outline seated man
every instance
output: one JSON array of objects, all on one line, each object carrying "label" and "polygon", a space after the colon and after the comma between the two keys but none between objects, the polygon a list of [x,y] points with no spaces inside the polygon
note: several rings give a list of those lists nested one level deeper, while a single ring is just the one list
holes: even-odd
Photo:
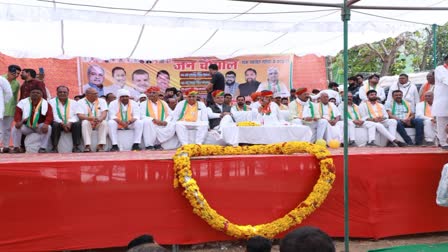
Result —
[{"label": "seated man", "polygon": [[52,107],[54,120],[52,126],[52,131],[51,138],[53,147],[52,152],[58,152],[58,145],[60,138],[62,132],[71,132],[73,144],[72,152],[81,152],[79,146],[81,143],[81,124],[76,113],[77,111],[77,103],[73,100],[68,98],[69,94],[69,88],[65,86],[58,86],[57,89],[57,96],[49,101],[49,103]]},{"label": "seated man", "polygon": [[[396,132],[396,126],[397,122],[389,118],[384,106],[379,102],[377,96],[376,97],[377,91],[372,89],[367,92],[368,101],[362,102],[359,108],[361,116],[363,120],[368,121],[375,123],[376,130],[381,134],[386,137],[389,141],[388,146],[395,147],[403,147],[407,145],[399,141],[395,138]],[[368,145],[373,146],[376,144],[373,142],[369,142]],[[388,129],[386,131],[385,125]]]},{"label": "seated man", "polygon": [[112,144],[111,152],[119,151],[118,142],[118,130],[128,130],[133,129],[133,140],[132,151],[137,151],[141,150],[140,145],[142,137],[143,129],[143,123],[140,119],[140,112],[138,103],[130,99],[130,92],[125,89],[119,89],[117,92],[118,99],[110,103],[109,108],[109,119],[108,123],[109,131],[109,136],[111,140]]},{"label": "seated man", "polygon": [[[348,111],[348,124],[349,146],[356,146],[355,139],[356,141],[355,128],[363,128],[367,129],[368,133],[368,139],[367,146],[375,146],[374,142],[375,140],[376,128],[373,122],[363,120],[360,113],[357,105],[353,101],[353,94],[350,92],[347,93]],[[339,120],[338,124],[340,128],[340,134],[341,138],[340,141],[343,142],[342,138],[344,135],[343,131],[344,127],[344,122]],[[344,103],[341,103],[338,107],[339,111],[341,112],[341,116],[345,115],[344,114]]]},{"label": "seated man", "polygon": [[204,103],[197,101],[198,91],[192,88],[185,92],[187,99],[179,102],[176,107],[173,116],[176,121],[176,133],[179,140],[182,145],[189,144],[188,135],[188,129],[197,129],[195,141],[196,144],[203,144],[207,135],[209,124],[208,120],[207,109]]},{"label": "seated man", "polygon": [[432,112],[431,111],[432,107],[433,99],[434,96],[432,91],[427,91],[424,95],[424,101],[418,103],[416,107],[416,118],[421,119],[423,120],[424,126],[424,133],[426,144],[430,146],[434,145],[436,134],[436,121],[434,116],[432,116]]},{"label": "seated man", "polygon": [[233,122],[232,116],[230,112],[231,108],[230,106],[224,103],[224,91],[220,90],[216,90],[212,92],[212,95],[214,100],[214,104],[210,105],[207,109],[207,112],[209,121],[209,125],[210,129],[212,129],[219,130],[222,123],[223,124],[228,124]]},{"label": "seated man", "polygon": [[289,107],[291,123],[301,125],[305,125],[311,128],[313,134],[311,139],[312,143],[318,140],[323,139],[329,125],[328,121],[320,117],[319,111],[317,109],[315,104],[310,99],[310,94],[308,93],[306,88],[300,88],[296,90],[297,98],[290,103]]},{"label": "seated man", "polygon": [[288,110],[288,106],[283,104],[282,102],[283,96],[282,98],[282,94],[278,93],[277,92],[274,96],[275,100],[274,100],[275,102],[278,106],[280,110]]},{"label": "seated man", "polygon": [[340,120],[341,116],[341,115],[338,109],[334,103],[330,102],[329,101],[329,97],[328,93],[324,92],[320,92],[320,102],[318,103],[318,107],[319,113],[322,119],[324,119],[328,121],[326,137],[327,143],[331,140],[339,140],[342,138],[339,136],[340,132],[340,127],[336,125]]},{"label": "seated man", "polygon": [[252,103],[250,105],[250,109],[251,107],[252,111],[256,113],[256,112],[261,105],[261,92],[255,92],[251,94]]},{"label": "seated man", "polygon": [[404,127],[414,127],[416,131],[415,140],[415,145],[422,145],[423,141],[423,127],[423,119],[415,118],[415,109],[412,104],[407,101],[403,99],[403,92],[400,90],[394,90],[392,93],[392,100],[386,105],[386,109],[390,118],[397,121],[397,130],[400,135],[408,145],[414,145],[411,139],[407,133]]},{"label": "seated man", "polygon": [[231,107],[231,113],[236,122],[247,121],[252,121],[252,114],[250,106],[247,105],[244,96],[238,96],[236,100],[237,101],[236,105]]},{"label": "seated man", "polygon": [[160,88],[156,86],[151,86],[146,92],[148,96],[148,100],[145,101],[140,104],[140,118],[142,118],[144,126],[143,131],[143,136],[146,150],[161,150],[162,148],[161,144],[167,141],[173,137],[175,133],[175,122],[172,122],[172,115],[173,113],[166,102],[160,99],[159,100]]},{"label": "seated man", "polygon": [[98,99],[98,91],[93,88],[88,88],[85,93],[85,98],[78,101],[78,109],[77,113],[78,117],[81,121],[82,134],[84,145],[84,152],[91,152],[91,138],[93,130],[98,130],[98,141],[97,152],[103,152],[105,151],[104,147],[106,143],[107,129],[107,121],[108,105],[104,99]]},{"label": "seated man", "polygon": [[14,117],[15,126],[12,132],[14,143],[13,153],[18,153],[25,152],[24,146],[20,146],[22,135],[26,136],[32,133],[38,133],[40,136],[40,147],[38,151],[40,153],[46,153],[46,149],[50,138],[51,130],[51,124],[53,120],[53,113],[52,108],[43,97],[43,90],[38,86],[32,86],[31,88],[30,97],[20,100],[17,105]]},{"label": "seated man", "polygon": [[272,102],[272,100],[273,92],[268,90],[265,90],[261,91],[261,106],[258,107],[256,121],[260,122],[263,125],[271,125],[280,124],[281,120],[280,119],[280,111],[278,105],[274,102]]}]

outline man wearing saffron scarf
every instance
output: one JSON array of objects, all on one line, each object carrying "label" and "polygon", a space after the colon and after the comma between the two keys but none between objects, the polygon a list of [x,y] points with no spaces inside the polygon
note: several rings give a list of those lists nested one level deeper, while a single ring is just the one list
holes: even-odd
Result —
[{"label": "man wearing saffron scarf", "polygon": [[432,115],[436,117],[437,125],[437,136],[442,149],[448,150],[447,133],[446,129],[448,125],[448,55],[444,57],[444,64],[439,66],[435,70],[435,79],[434,98],[434,102],[432,108]]},{"label": "man wearing saffron scarf", "polygon": [[117,91],[118,99],[114,101],[109,104],[109,120],[108,122],[109,134],[112,144],[111,152],[115,152],[120,150],[118,146],[118,130],[133,130],[133,140],[132,151],[139,151],[143,132],[143,123],[140,119],[140,112],[138,103],[130,99],[130,92],[125,89],[121,89]]},{"label": "man wearing saffron scarf", "polygon": [[79,100],[77,105],[78,109],[77,113],[78,117],[81,121],[82,133],[83,141],[85,146],[84,148],[84,152],[91,152],[91,138],[93,130],[98,130],[98,141],[97,152],[103,152],[105,151],[104,147],[106,143],[107,129],[107,121],[108,105],[104,99],[98,99],[98,93],[97,89],[93,88],[87,88],[85,92],[85,98]]},{"label": "man wearing saffron scarf", "polygon": [[306,88],[300,88],[296,90],[297,99],[293,101],[289,104],[289,107],[291,123],[300,125],[304,125],[310,127],[312,131],[312,136],[311,141],[314,142],[317,140],[323,139],[329,125],[328,121],[321,118],[318,110],[317,105],[310,100],[310,94]]},{"label": "man wearing saffron scarf", "polygon": [[245,99],[245,97],[241,95],[236,98],[237,104],[231,107],[231,113],[236,122],[247,121],[252,121],[252,114],[250,106],[247,105]]},{"label": "man wearing saffron scarf", "polygon": [[[367,146],[376,146],[374,142],[375,138],[376,128],[373,122],[363,120],[360,113],[357,105],[353,101],[353,94],[349,91],[347,95],[348,109],[348,126],[349,142],[349,146],[357,146],[355,140],[356,142],[355,128],[366,128],[368,132],[368,139]],[[340,128],[340,134],[341,138],[340,141],[343,142],[343,135],[344,137],[343,130],[344,123],[342,120],[337,123]],[[337,107],[341,113],[342,119],[344,115],[344,104],[342,103]]]},{"label": "man wearing saffron scarf", "polygon": [[193,88],[185,91],[186,100],[183,100],[178,103],[175,109],[173,117],[176,121],[176,134],[181,144],[184,145],[191,143],[189,141],[188,134],[189,130],[196,130],[196,134],[195,139],[193,143],[199,144],[203,144],[206,138],[209,126],[208,116],[207,112],[207,108],[203,102],[197,101],[198,91]]},{"label": "man wearing saffron scarf", "polygon": [[274,102],[272,100],[273,96],[273,92],[269,90],[262,90],[261,93],[262,100],[261,101],[261,106],[258,107],[256,121],[260,122],[263,125],[271,125],[280,124],[281,121],[280,116],[280,111],[278,105]]},{"label": "man wearing saffron scarf", "polygon": [[40,86],[35,86],[31,87],[30,97],[22,99],[17,105],[14,117],[15,125],[12,132],[14,143],[13,153],[20,153],[25,151],[23,147],[20,147],[22,135],[26,136],[32,133],[38,133],[40,136],[40,147],[38,151],[40,153],[46,153],[46,149],[50,138],[51,130],[51,124],[53,120],[53,114],[51,106],[49,106],[47,102],[43,97],[43,91]]},{"label": "man wearing saffron scarf", "polygon": [[385,106],[388,113],[390,119],[393,119],[397,121],[397,130],[400,135],[405,141],[409,145],[414,145],[411,139],[404,128],[409,127],[414,127],[416,131],[415,140],[415,145],[422,145],[423,139],[423,120],[421,119],[415,118],[415,110],[409,102],[403,99],[403,92],[400,90],[395,90],[392,92],[393,100]]},{"label": "man wearing saffron scarf", "polygon": [[[386,110],[384,106],[378,101],[377,91],[372,89],[367,92],[368,101],[362,103],[359,107],[360,113],[363,120],[375,123],[376,129],[380,134],[386,137],[389,141],[388,146],[393,147],[405,147],[406,144],[397,140],[395,136],[397,128],[397,121],[389,118]],[[368,142],[368,146],[375,146],[375,142]],[[385,127],[389,128],[387,131]]]},{"label": "man wearing saffron scarf", "polygon": [[433,146],[435,142],[436,130],[436,121],[434,116],[432,116],[432,112],[431,112],[433,101],[434,96],[432,91],[428,91],[424,94],[425,100],[417,104],[416,109],[416,118],[422,119],[424,124],[424,133],[426,144],[429,146]]},{"label": "man wearing saffron scarf", "polygon": [[434,90],[435,84],[435,80],[434,71],[430,71],[427,75],[426,77],[427,81],[428,82],[422,85],[419,91],[420,101],[424,101],[425,99],[425,94],[429,91],[433,92]]},{"label": "man wearing saffron scarf", "polygon": [[338,109],[334,103],[330,102],[329,101],[329,97],[328,93],[324,92],[321,92],[320,97],[320,101],[317,105],[319,113],[322,119],[327,120],[328,122],[326,137],[327,143],[331,140],[335,139],[340,141],[341,137],[339,136],[340,130],[339,126],[336,124],[340,121],[341,115]]},{"label": "man wearing saffron scarf", "polygon": [[69,98],[69,88],[65,86],[60,86],[56,88],[57,96],[49,101],[53,111],[53,116],[54,120],[52,126],[52,130],[51,139],[53,147],[52,152],[58,152],[58,145],[60,138],[62,132],[71,132],[72,136],[73,146],[72,152],[81,152],[79,146],[81,143],[81,124],[76,113],[77,111],[77,102]]},{"label": "man wearing saffron scarf", "polygon": [[378,84],[381,77],[377,74],[373,74],[368,77],[368,82],[364,85],[359,88],[359,97],[361,101],[368,101],[367,93],[371,90],[375,90],[377,94],[376,97],[380,99],[382,103],[386,98],[385,92],[383,88]]},{"label": "man wearing saffron scarf", "polygon": [[146,150],[162,150],[161,144],[167,141],[173,137],[175,133],[175,122],[172,122],[173,116],[172,118],[173,113],[166,102],[158,98],[161,91],[158,86],[151,86],[146,92],[148,99],[140,104],[140,118],[142,118],[144,127],[143,130],[143,136]]},{"label": "man wearing saffron scarf", "polygon": [[419,94],[417,89],[415,85],[410,82],[407,74],[400,74],[399,77],[398,83],[392,85],[389,90],[387,99],[386,104],[390,103],[394,100],[392,92],[399,89],[402,93],[402,98],[409,103],[414,109],[416,105],[420,100]]}]

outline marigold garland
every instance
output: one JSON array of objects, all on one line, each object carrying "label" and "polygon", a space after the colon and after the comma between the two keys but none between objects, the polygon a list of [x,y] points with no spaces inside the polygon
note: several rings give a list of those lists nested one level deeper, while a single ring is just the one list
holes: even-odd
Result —
[{"label": "marigold garland", "polygon": [[237,125],[238,127],[245,126],[245,127],[252,126],[260,126],[262,125],[256,122],[250,121],[241,121],[243,122],[238,122]]},{"label": "marigold garland", "polygon": [[[328,150],[324,147],[306,142],[288,142],[275,144],[233,147],[232,146],[200,145],[189,144],[179,148],[173,158],[174,162],[174,187],[177,188],[180,184],[184,189],[183,194],[189,202],[193,208],[193,212],[199,216],[215,229],[222,231],[228,235],[238,238],[247,238],[259,235],[270,238],[299,224],[323,203],[329,192],[335,179],[335,175],[333,161]],[[190,157],[201,156],[226,155],[285,154],[289,155],[295,153],[308,153],[314,155],[319,161],[321,174],[312,191],[303,202],[299,203],[296,207],[283,216],[271,222],[254,226],[250,225],[239,225],[231,222],[220,214],[210,206],[202,194],[196,181],[192,176]]]}]

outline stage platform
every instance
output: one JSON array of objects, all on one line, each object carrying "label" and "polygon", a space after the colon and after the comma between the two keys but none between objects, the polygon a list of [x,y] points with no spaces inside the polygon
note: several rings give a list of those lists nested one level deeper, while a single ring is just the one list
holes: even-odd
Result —
[{"label": "stage platform", "polygon": [[[173,164],[171,158],[175,151],[143,151],[139,152],[59,154],[0,154],[0,251],[35,251],[68,250],[125,246],[132,238],[144,233],[152,233],[160,244],[190,244],[233,239],[220,232],[212,229],[201,219],[192,213],[191,207],[178,189],[173,188]],[[432,147],[420,148],[349,148],[350,226],[351,237],[374,238],[420,233],[448,231],[448,208],[438,207],[435,203],[436,190],[443,165],[448,162],[448,152]],[[244,224],[259,224],[278,218],[304,199],[311,190],[319,174],[319,169],[315,158],[306,153],[287,156],[260,155],[199,157],[192,160],[193,175],[210,204],[219,212],[235,223]],[[335,165],[337,177],[333,188],[325,202],[302,224],[318,226],[334,237],[344,236],[343,215],[343,153],[341,149],[331,150]]]}]

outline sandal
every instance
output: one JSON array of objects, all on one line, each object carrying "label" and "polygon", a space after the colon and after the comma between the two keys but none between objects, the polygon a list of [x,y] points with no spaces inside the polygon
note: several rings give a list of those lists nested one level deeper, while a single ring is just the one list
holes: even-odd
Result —
[{"label": "sandal", "polygon": [[92,151],[90,147],[91,146],[87,146],[85,147],[83,152],[91,152]]}]

